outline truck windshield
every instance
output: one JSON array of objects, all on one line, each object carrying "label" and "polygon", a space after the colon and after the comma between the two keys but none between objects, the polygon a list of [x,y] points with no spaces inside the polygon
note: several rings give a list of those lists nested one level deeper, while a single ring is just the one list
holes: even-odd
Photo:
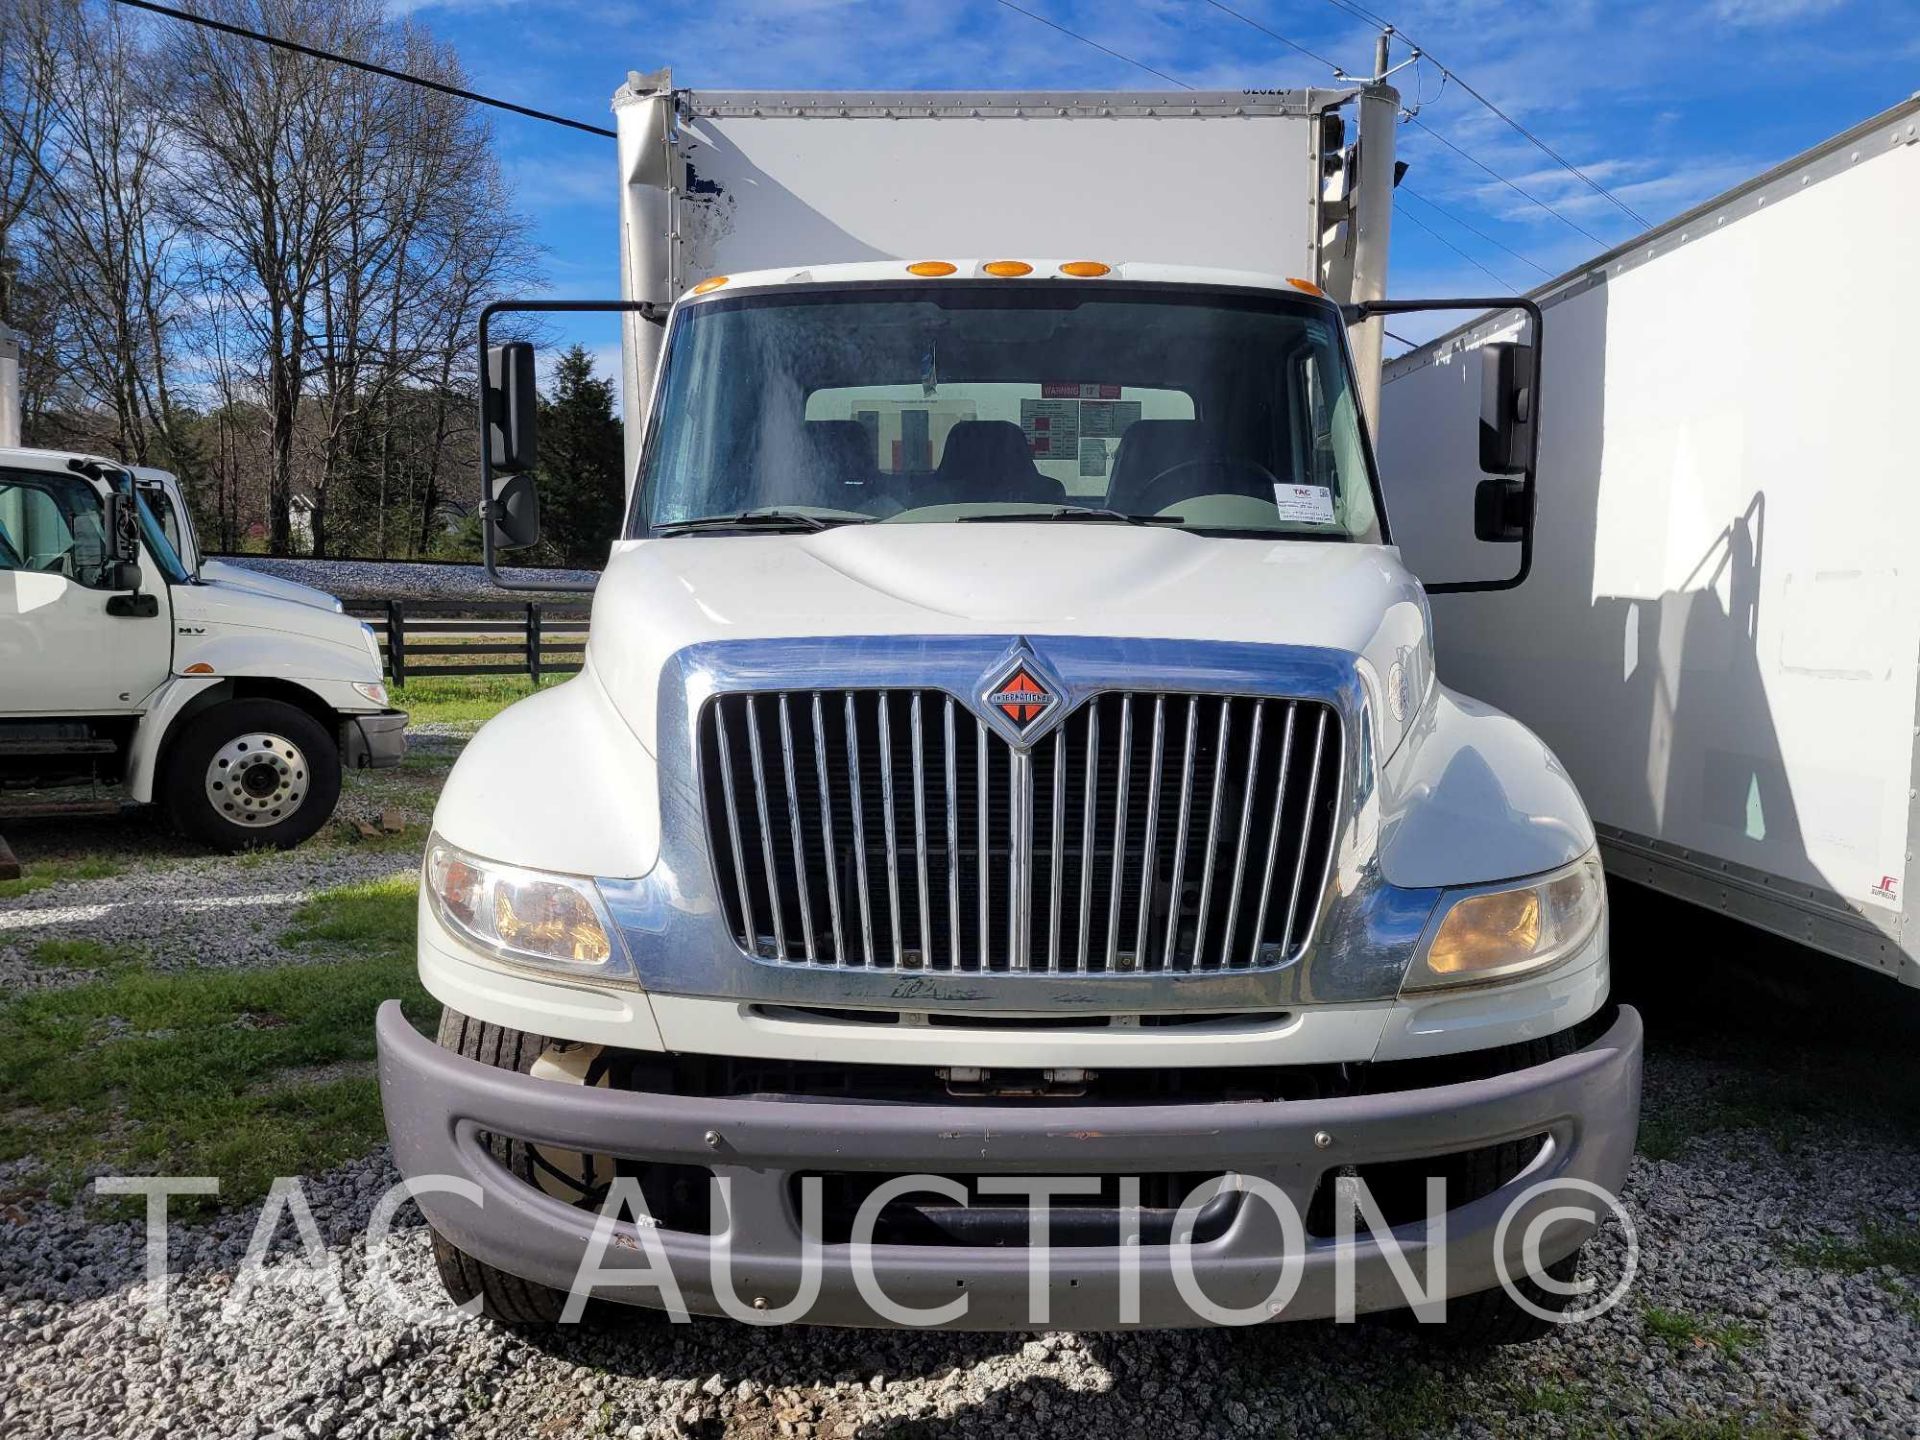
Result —
[{"label": "truck windshield", "polygon": [[1110,283],[1030,281],[788,290],[706,300],[676,316],[636,494],[630,534],[711,532],[713,520],[761,531],[786,516],[797,529],[829,523],[1133,518],[1210,533],[1378,541],[1380,526],[1337,314],[1289,295]]}]

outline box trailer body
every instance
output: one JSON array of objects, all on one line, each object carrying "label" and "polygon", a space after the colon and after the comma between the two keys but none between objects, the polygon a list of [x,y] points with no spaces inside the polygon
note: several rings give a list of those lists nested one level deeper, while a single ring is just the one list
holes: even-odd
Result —
[{"label": "box trailer body", "polygon": [[[1427,1271],[1470,1335],[1518,1337],[1503,1282],[1529,1254],[1563,1280],[1595,1221],[1549,1224],[1558,1186],[1617,1188],[1632,1154],[1639,1092],[1639,1020],[1609,1003],[1604,885],[1581,800],[1535,736],[1435,680],[1424,595],[1389,544],[1364,419],[1374,321],[1352,327],[1339,302],[1382,295],[1396,106],[1391,91],[1151,95],[719,95],[677,92],[659,77],[622,90],[618,111],[631,505],[599,582],[583,676],[510,707],[477,733],[439,795],[420,890],[418,970],[445,1010],[434,1038],[385,1005],[378,1024],[383,1105],[400,1170],[467,1181],[420,1194],[448,1293],[507,1320],[559,1318],[583,1281],[611,1299],[751,1320],[1004,1329],[1241,1323],[1402,1305],[1394,1239],[1435,1208]],[[487,354],[486,455],[519,491],[489,490],[489,534],[529,543],[531,352],[513,344]],[[1441,1201],[1410,1179],[1362,1239],[1338,1235],[1340,1180],[1414,1173],[1455,1186]],[[1359,164],[1333,120],[1358,107]]]},{"label": "box trailer body", "polygon": [[[1519,593],[1439,597],[1433,605],[1438,661],[1458,684],[1526,721],[1554,750],[1588,798],[1611,872],[1920,985],[1920,931],[1913,914],[1917,737],[1920,733],[1920,500],[1905,419],[1912,406],[1908,353],[1920,314],[1920,98],[1881,115],[1533,292],[1545,312],[1538,534],[1534,574]],[[1406,560],[1429,581],[1487,562],[1454,509],[1473,468],[1479,377],[1473,350],[1511,329],[1512,315],[1490,315],[1388,363],[1384,377],[1379,457]]]},{"label": "box trailer body", "polygon": [[[706,276],[843,262],[954,256],[1017,254],[1200,266],[1311,279],[1339,302],[1383,297],[1392,206],[1383,179],[1391,173],[1397,96],[1387,87],[1258,92],[830,93],[711,92],[675,89],[665,72],[632,76],[613,101],[619,137],[623,298],[666,306]],[[658,326],[632,316],[623,334],[628,475],[634,472],[660,343]],[[1354,338],[1363,386],[1378,364],[1380,326],[1357,326]],[[1364,131],[1378,163],[1345,173],[1349,145]]]}]

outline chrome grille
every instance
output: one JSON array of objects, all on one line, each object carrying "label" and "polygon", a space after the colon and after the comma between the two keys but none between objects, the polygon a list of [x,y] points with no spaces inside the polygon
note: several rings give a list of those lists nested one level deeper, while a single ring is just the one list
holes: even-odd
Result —
[{"label": "chrome grille", "polygon": [[1240,971],[1278,967],[1303,949],[1316,916],[1331,855],[1340,787],[1341,731],[1336,712],[1319,701],[1177,693],[1112,692],[1091,697],[1029,750],[1011,745],[960,701],[942,691],[893,689],[719,695],[702,710],[698,751],[711,852],[726,919],[741,947],[764,960],[880,970],[1075,974]]}]

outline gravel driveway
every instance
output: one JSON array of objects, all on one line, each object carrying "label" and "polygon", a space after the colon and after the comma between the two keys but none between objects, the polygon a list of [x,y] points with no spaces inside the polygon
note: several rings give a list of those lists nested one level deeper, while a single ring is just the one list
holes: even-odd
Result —
[{"label": "gravel driveway", "polygon": [[[1463,1360],[1374,1324],[1121,1335],[981,1336],[801,1329],[764,1333],[713,1321],[676,1326],[621,1314],[543,1336],[516,1335],[479,1321],[404,1319],[370,1284],[363,1232],[374,1199],[396,1179],[383,1152],[309,1182],[306,1192],[340,1273],[346,1311],[331,1316],[285,1221],[282,1245],[240,1319],[220,1315],[258,1213],[252,1208],[175,1235],[172,1325],[163,1337],[142,1333],[142,1229],[137,1223],[96,1224],[45,1204],[24,1207],[0,1248],[0,1430],[20,1438],[68,1434],[523,1437],[532,1435],[753,1436],[1113,1435],[1131,1432],[1149,1415],[1158,1435],[1733,1436],[1920,1436],[1920,1327],[1869,1274],[1840,1278],[1783,1260],[1784,1245],[1851,1222],[1862,1190],[1910,1212],[1920,1204],[1915,1155],[1849,1144],[1782,1157],[1750,1135],[1694,1145],[1680,1162],[1637,1161],[1625,1197],[1642,1235],[1641,1277],[1630,1299],[1601,1319],[1524,1348]],[[394,1287],[407,1304],[429,1308],[440,1299],[422,1227],[400,1229],[389,1252]],[[1736,1347],[1651,1334],[1647,1306],[1740,1323],[1752,1336]],[[1701,1083],[1686,1062],[1654,1063],[1654,1092]],[[1605,1235],[1593,1269],[1610,1278],[1622,1261],[1620,1235]]]}]

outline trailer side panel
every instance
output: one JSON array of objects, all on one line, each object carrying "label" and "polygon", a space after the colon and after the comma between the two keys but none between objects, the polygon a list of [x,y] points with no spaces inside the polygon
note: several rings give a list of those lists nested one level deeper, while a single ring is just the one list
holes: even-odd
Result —
[{"label": "trailer side panel", "polygon": [[[1538,546],[1533,577],[1516,593],[1441,597],[1434,605],[1441,674],[1533,726],[1573,774],[1603,831],[1613,871],[1920,984],[1910,913],[1920,635],[1920,506],[1910,458],[1911,370],[1902,360],[1920,320],[1920,270],[1911,264],[1912,237],[1920,231],[1920,134],[1908,105],[1546,288]],[[1504,332],[1493,318],[1396,361],[1386,375],[1380,453],[1396,536],[1415,570],[1429,581],[1500,573],[1511,553],[1471,538],[1480,345]]]}]

